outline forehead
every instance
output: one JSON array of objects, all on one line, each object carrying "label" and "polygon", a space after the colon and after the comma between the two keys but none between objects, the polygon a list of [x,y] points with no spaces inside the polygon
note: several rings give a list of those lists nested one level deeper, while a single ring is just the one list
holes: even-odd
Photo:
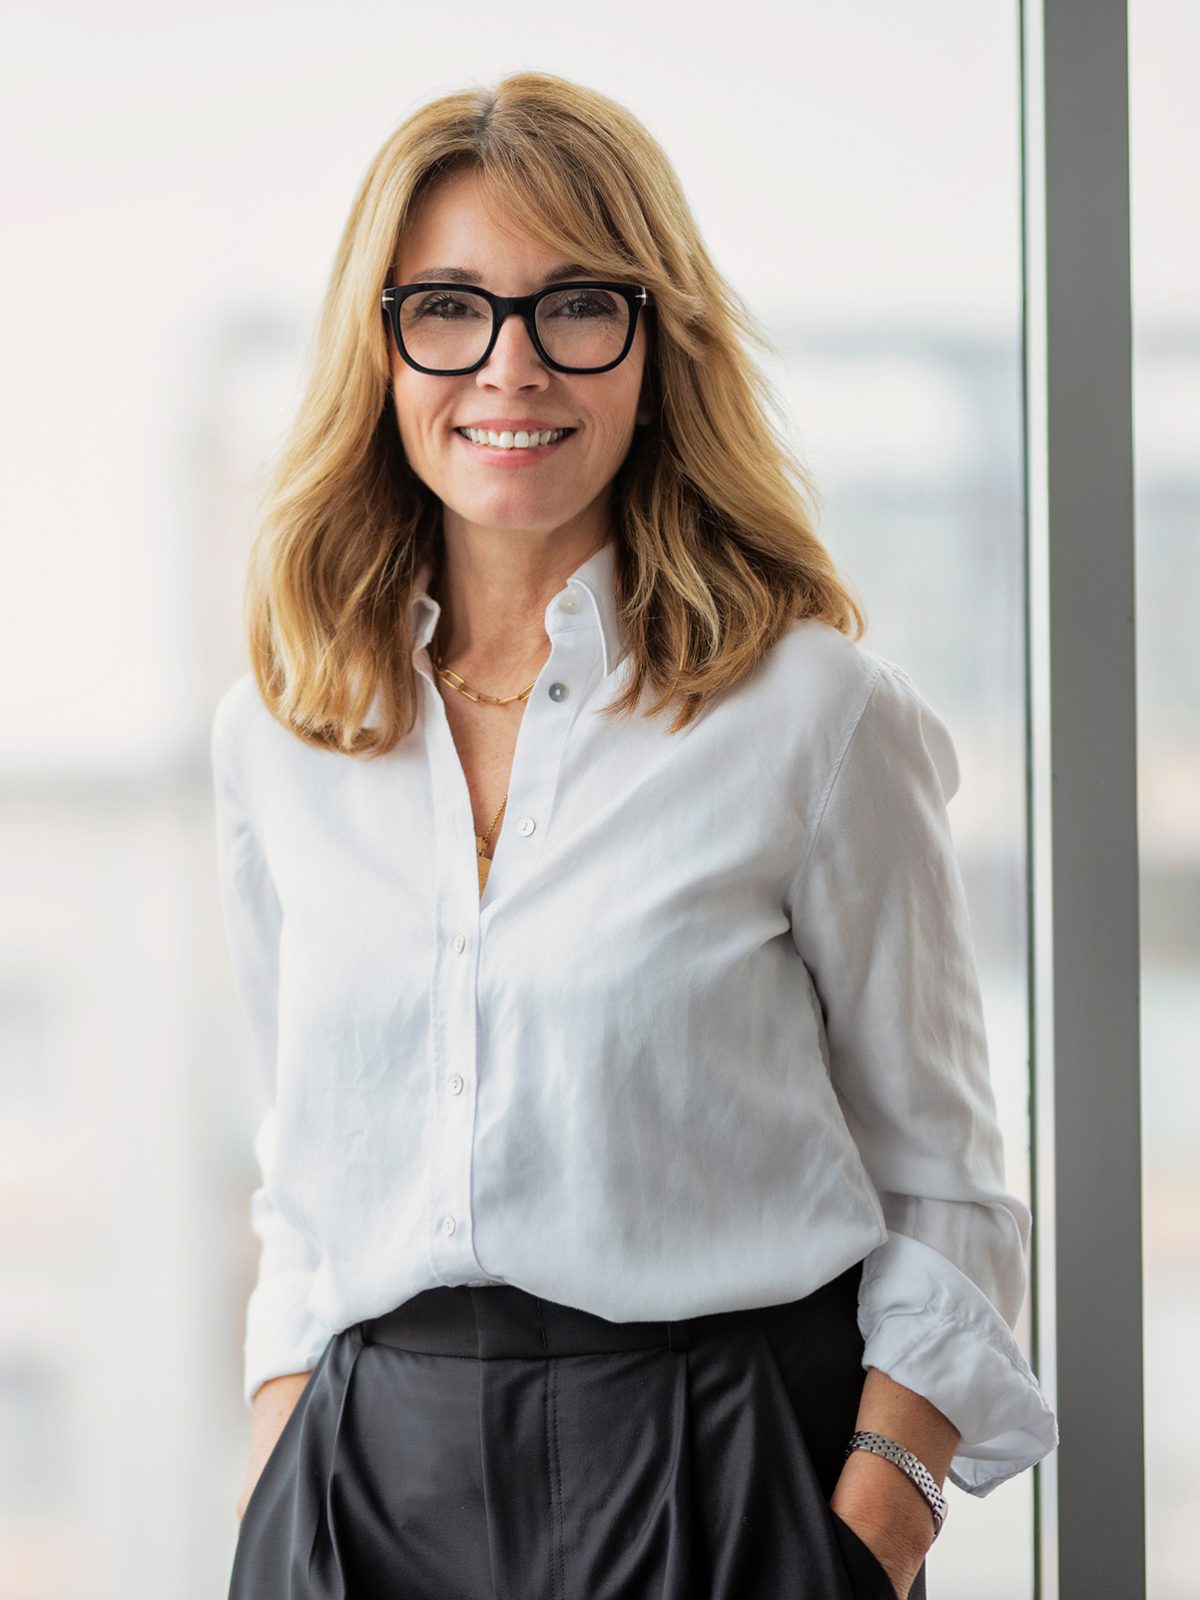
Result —
[{"label": "forehead", "polygon": [[433,276],[430,267],[460,269],[476,274],[480,282],[497,292],[511,293],[538,286],[563,260],[562,253],[532,238],[512,224],[505,224],[488,208],[477,173],[467,170],[438,178],[411,211],[399,244],[397,263],[398,282]]}]

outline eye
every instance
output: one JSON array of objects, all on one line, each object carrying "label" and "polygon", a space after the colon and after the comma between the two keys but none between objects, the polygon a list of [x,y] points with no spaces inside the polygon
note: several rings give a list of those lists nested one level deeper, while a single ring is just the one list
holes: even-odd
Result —
[{"label": "eye", "polygon": [[607,291],[592,289],[577,290],[563,290],[560,294],[549,297],[542,307],[543,313],[569,320],[601,319],[615,316],[618,311],[618,303],[614,296]]},{"label": "eye", "polygon": [[480,315],[486,307],[474,296],[449,293],[440,291],[423,297],[414,297],[408,315],[417,319],[446,320],[460,320]]}]

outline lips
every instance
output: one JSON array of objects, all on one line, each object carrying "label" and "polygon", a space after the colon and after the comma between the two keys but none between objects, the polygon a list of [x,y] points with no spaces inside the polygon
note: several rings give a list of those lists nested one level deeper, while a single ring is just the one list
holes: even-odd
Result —
[{"label": "lips", "polygon": [[502,418],[480,419],[455,426],[457,431],[466,428],[499,433],[506,431],[524,431],[528,432],[552,430],[575,431],[572,425],[561,424],[548,420],[525,417],[514,419]]},{"label": "lips", "polygon": [[[558,443],[569,437],[577,430],[569,427],[530,424],[519,427],[494,428],[483,425],[462,425],[453,430],[463,437],[468,439],[471,432],[493,435],[499,440],[507,434],[510,440],[515,440],[518,435],[524,434],[528,438],[546,433],[555,433],[558,437],[550,442]],[[488,447],[488,440],[470,440],[482,447]],[[545,448],[544,444],[533,448]],[[490,446],[496,448],[501,446]]]},{"label": "lips", "polygon": [[[487,429],[472,427],[472,432],[491,434],[498,442],[492,443],[484,438],[468,438],[466,426],[453,429],[463,443],[492,461],[504,458],[518,458],[539,461],[570,440],[579,431],[568,426],[561,429],[542,429],[538,427],[519,427],[515,429]],[[534,438],[553,431],[557,438],[544,438],[541,443],[533,443]]]}]

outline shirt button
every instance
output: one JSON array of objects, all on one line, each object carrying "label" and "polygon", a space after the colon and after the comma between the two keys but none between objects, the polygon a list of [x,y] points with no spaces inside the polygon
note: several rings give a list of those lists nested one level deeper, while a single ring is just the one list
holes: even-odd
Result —
[{"label": "shirt button", "polygon": [[532,817],[526,816],[518,820],[517,828],[519,833],[526,836],[530,834],[535,830],[536,824]]},{"label": "shirt button", "polygon": [[461,953],[465,948],[466,940],[464,934],[460,933],[453,938],[453,948],[457,953]]},{"label": "shirt button", "polygon": [[456,1225],[454,1217],[447,1215],[442,1220],[442,1231],[448,1235],[452,1234],[455,1230]]},{"label": "shirt button", "polygon": [[453,1074],[449,1080],[449,1088],[451,1093],[458,1094],[462,1091],[464,1084],[464,1080],[460,1074]]},{"label": "shirt button", "polygon": [[578,612],[580,603],[577,597],[572,593],[568,591],[562,595],[559,603],[561,610],[571,613]]},{"label": "shirt button", "polygon": [[561,702],[567,698],[569,694],[569,689],[567,685],[561,682],[557,681],[549,686],[548,692],[551,699],[557,702]]}]

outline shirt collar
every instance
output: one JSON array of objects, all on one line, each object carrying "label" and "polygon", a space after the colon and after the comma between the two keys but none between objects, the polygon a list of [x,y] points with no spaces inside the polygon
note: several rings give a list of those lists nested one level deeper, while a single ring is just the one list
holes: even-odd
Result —
[{"label": "shirt collar", "polygon": [[[581,603],[574,620],[558,606],[559,595],[548,603],[544,619],[547,632],[550,636],[568,626],[592,626],[599,632],[603,653],[605,675],[611,673],[626,652],[616,602],[616,543],[611,536],[603,546],[584,561],[568,576],[564,589],[575,592]],[[427,646],[435,630],[441,609],[440,604],[428,591],[433,562],[427,561],[418,568],[414,581],[411,600],[411,617],[414,654]]]}]

